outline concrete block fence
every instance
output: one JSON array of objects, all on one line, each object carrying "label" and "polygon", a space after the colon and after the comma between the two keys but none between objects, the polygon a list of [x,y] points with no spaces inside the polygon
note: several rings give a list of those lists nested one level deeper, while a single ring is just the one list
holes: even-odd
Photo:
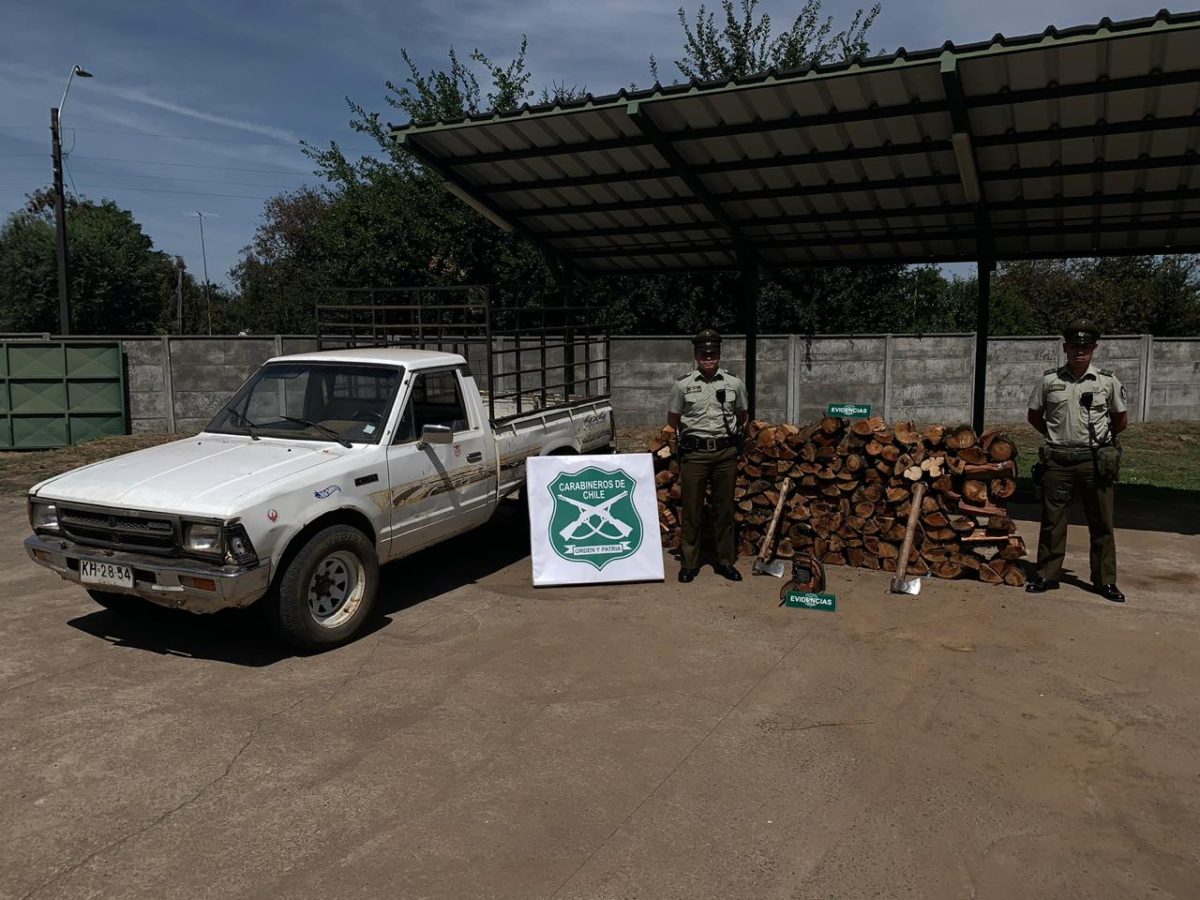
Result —
[{"label": "concrete block fence", "polygon": [[[771,335],[759,338],[757,404],[759,416],[777,421],[806,422],[822,415],[829,402],[866,404],[889,420],[970,421],[975,338],[970,334],[935,335]],[[202,337],[157,336],[122,338],[127,358],[130,419],[133,431],[196,432],[259,365],[271,356],[314,350],[315,338],[301,336]],[[1104,338],[1096,354],[1098,365],[1113,369],[1127,388],[1132,421],[1200,420],[1200,338],[1159,338],[1142,335]],[[687,336],[624,336],[612,338],[610,370],[613,402],[620,426],[658,425],[664,421],[669,383],[690,369],[692,347]],[[1022,422],[1031,388],[1042,370],[1062,362],[1060,337],[1014,337],[989,340],[985,419],[989,422]],[[738,335],[725,340],[723,364],[736,374],[744,373],[745,341]],[[582,379],[588,351],[582,347],[576,353],[576,377]],[[541,354],[529,349],[521,365],[532,366]],[[482,360],[471,360],[478,373],[486,371]]]}]

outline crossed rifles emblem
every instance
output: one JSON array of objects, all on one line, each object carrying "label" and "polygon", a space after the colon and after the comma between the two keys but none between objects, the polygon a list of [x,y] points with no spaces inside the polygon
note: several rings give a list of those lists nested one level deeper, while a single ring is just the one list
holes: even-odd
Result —
[{"label": "crossed rifles emblem", "polygon": [[[578,518],[560,530],[560,536],[565,540],[583,540],[597,535],[610,540],[616,540],[628,537],[632,530],[630,526],[612,516],[609,510],[617,502],[628,495],[628,491],[624,491],[598,505],[592,505],[558,494],[557,497],[580,510]],[[579,532],[585,525],[592,530],[581,535]],[[604,530],[607,524],[617,533],[611,534]]]}]

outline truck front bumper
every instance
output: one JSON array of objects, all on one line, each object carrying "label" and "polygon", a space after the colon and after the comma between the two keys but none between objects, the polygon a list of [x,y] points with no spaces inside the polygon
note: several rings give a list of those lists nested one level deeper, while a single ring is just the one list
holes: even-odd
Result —
[{"label": "truck front bumper", "polygon": [[[261,561],[251,566],[222,566],[195,560],[162,557],[84,546],[56,536],[35,534],[25,538],[24,547],[33,561],[58,573],[62,578],[99,591],[134,595],[163,606],[182,609],[197,613],[210,613],[226,608],[248,606],[267,592],[270,584],[270,561]],[[80,560],[119,564],[131,567],[134,583],[132,588],[87,583],[80,579]]]}]

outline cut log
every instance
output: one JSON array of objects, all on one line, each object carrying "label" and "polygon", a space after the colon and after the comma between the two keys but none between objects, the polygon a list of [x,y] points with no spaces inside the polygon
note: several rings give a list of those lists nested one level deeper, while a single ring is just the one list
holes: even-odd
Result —
[{"label": "cut log", "polygon": [[987,457],[983,450],[978,447],[972,446],[961,449],[958,454],[958,457],[961,461],[970,465],[982,464],[987,462]]},{"label": "cut log", "polygon": [[928,426],[923,430],[922,435],[923,441],[926,447],[931,448],[941,447],[943,445],[945,430],[943,426],[939,424],[933,424]]},{"label": "cut log", "polygon": [[954,529],[956,533],[963,532],[970,532],[976,527],[976,523],[966,516],[950,516],[949,526]]},{"label": "cut log", "polygon": [[998,435],[986,448],[989,459],[993,461],[1000,462],[1016,459],[1017,449],[1013,441],[1006,435]]},{"label": "cut log", "polygon": [[979,568],[978,573],[979,580],[991,584],[1001,584],[1004,580],[1004,571],[1008,565],[1001,560],[996,560],[995,562],[982,564]]},{"label": "cut log", "polygon": [[963,500],[958,503],[958,509],[965,514],[980,516],[1005,515],[1006,511],[1004,508],[989,504],[972,504]]},{"label": "cut log", "polygon": [[1018,587],[1023,586],[1026,582],[1026,576],[1024,570],[1016,565],[1010,565],[1006,570],[1004,576],[1004,583],[1011,586]]},{"label": "cut log", "polygon": [[985,504],[988,498],[988,490],[985,482],[969,479],[963,482],[962,489],[962,497],[973,504]]},{"label": "cut log", "polygon": [[940,578],[951,579],[959,578],[964,572],[964,567],[952,561],[943,561],[930,565],[930,570],[933,575]]},{"label": "cut log", "polygon": [[844,427],[844,420],[840,418],[829,416],[823,417],[819,425],[821,431],[826,435],[833,435],[842,431]]},{"label": "cut log", "polygon": [[[969,464],[964,467],[964,477],[981,480],[1004,477],[1013,478],[1017,475],[1014,461],[1009,461],[974,464]],[[960,453],[960,459],[964,457]]]},{"label": "cut log", "polygon": [[1003,558],[1010,561],[1024,557],[1027,552],[1023,539],[1019,536],[1009,536],[1008,543],[1000,548],[999,555]]},{"label": "cut log", "polygon": [[974,446],[977,442],[977,436],[973,429],[968,425],[961,425],[954,428],[947,433],[944,438],[944,443],[947,448],[960,451],[968,447]]},{"label": "cut log", "polygon": [[1016,481],[1011,478],[999,478],[989,482],[989,493],[992,498],[999,499],[1005,499],[1012,496],[1016,490]]},{"label": "cut log", "polygon": [[894,431],[895,440],[902,445],[906,447],[912,447],[921,442],[921,436],[915,425],[911,422],[901,422],[896,425]]},{"label": "cut log", "polygon": [[985,527],[988,532],[994,534],[1001,534],[1006,536],[1015,533],[1016,529],[1015,522],[1010,518],[1006,516],[990,516]]},{"label": "cut log", "polygon": [[977,529],[969,533],[960,534],[958,539],[964,543],[1007,542],[1007,535],[990,534],[985,530],[981,529]]},{"label": "cut log", "polygon": [[978,571],[982,561],[970,554],[960,553],[951,554],[950,561],[964,568],[973,571]]}]

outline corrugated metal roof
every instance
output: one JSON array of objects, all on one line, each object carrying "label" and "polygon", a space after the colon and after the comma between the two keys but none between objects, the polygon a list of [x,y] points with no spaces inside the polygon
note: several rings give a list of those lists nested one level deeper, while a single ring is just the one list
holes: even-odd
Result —
[{"label": "corrugated metal roof", "polygon": [[740,249],[776,266],[856,262],[906,262],[1200,251],[1200,13],[1163,13],[1151,18],[1095,25],[929,50],[704,84],[694,83],[399,128],[392,134],[492,220],[518,229],[582,270],[611,272],[733,267]]}]

